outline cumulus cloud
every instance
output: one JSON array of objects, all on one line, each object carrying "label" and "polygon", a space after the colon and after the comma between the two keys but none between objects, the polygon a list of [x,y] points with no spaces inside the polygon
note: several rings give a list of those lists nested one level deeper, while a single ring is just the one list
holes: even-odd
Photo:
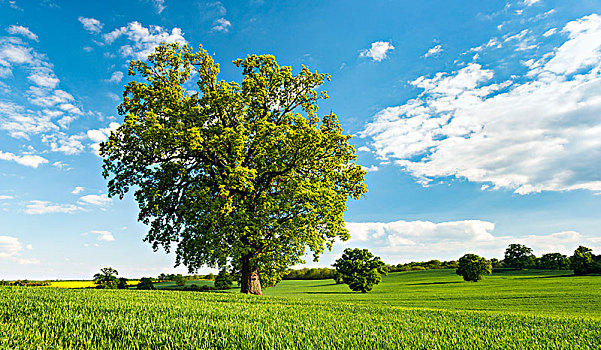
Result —
[{"label": "cumulus cloud", "polygon": [[58,204],[47,201],[35,200],[31,200],[25,207],[25,213],[33,215],[37,215],[59,213],[73,214],[80,211],[85,210],[82,207],[70,204]]},{"label": "cumulus cloud", "polygon": [[82,24],[84,28],[84,29],[93,34],[97,34],[101,32],[104,25],[104,24],[99,21],[99,20],[92,18],[79,17],[78,19]]},{"label": "cumulus cloud", "polygon": [[99,155],[100,143],[107,140],[111,132],[116,130],[119,126],[119,124],[115,122],[111,122],[107,128],[96,129],[92,129],[87,131],[87,137],[93,142],[90,146],[96,155]]},{"label": "cumulus cloud", "polygon": [[94,230],[89,232],[92,234],[98,235],[98,238],[96,238],[100,241],[114,241],[115,239],[111,232],[107,231],[98,230]]},{"label": "cumulus cloud", "polygon": [[387,56],[388,52],[394,50],[394,46],[389,42],[382,41],[378,41],[372,43],[370,48],[362,51],[360,54],[360,57],[367,57],[377,62],[384,60]]},{"label": "cumulus cloud", "polygon": [[379,169],[379,167],[375,165],[372,165],[368,167],[364,166],[361,166],[364,171],[369,172],[377,172]]},{"label": "cumulus cloud", "polygon": [[15,197],[8,195],[0,195],[0,200],[5,200],[12,199]]},{"label": "cumulus cloud", "polygon": [[35,41],[39,41],[38,36],[32,32],[29,28],[22,26],[15,25],[11,25],[6,29],[9,34],[16,35],[21,35]]},{"label": "cumulus cloud", "polygon": [[226,32],[228,32],[230,27],[231,27],[231,22],[224,18],[219,18],[214,21],[214,25],[212,28],[213,31]]},{"label": "cumulus cloud", "polygon": [[96,206],[103,208],[106,207],[112,203],[112,199],[107,196],[106,194],[101,194],[103,195],[86,195],[81,197],[78,201],[80,204],[84,204]]},{"label": "cumulus cloud", "polygon": [[424,58],[426,58],[439,55],[443,50],[442,44],[441,46],[440,44],[431,48],[424,54]]},{"label": "cumulus cloud", "polygon": [[71,193],[74,194],[78,194],[84,191],[84,187],[78,186],[77,185]]},{"label": "cumulus cloud", "polygon": [[139,59],[145,59],[149,54],[153,52],[155,47],[162,43],[174,43],[187,44],[187,43],[180,28],[173,28],[170,32],[162,27],[153,25],[145,27],[138,22],[134,21],[123,27],[118,28],[110,32],[103,35],[104,42],[110,45],[118,39],[124,37],[128,39],[130,43],[120,47],[119,52],[125,57],[131,57]]},{"label": "cumulus cloud", "polygon": [[559,252],[570,256],[574,249],[581,244],[594,246],[593,238],[586,237],[575,231],[566,231],[539,235],[511,236],[494,234],[495,226],[493,222],[478,220],[471,220],[453,221],[436,223],[428,221],[405,221],[401,220],[390,222],[350,222],[346,224],[352,238],[343,245],[370,244],[370,249],[387,261],[397,263],[401,260],[408,261],[417,261],[427,259],[440,259],[449,260],[456,259],[468,252],[478,254],[489,258],[494,257],[502,257],[507,246],[512,243],[524,244],[532,248],[537,255],[552,252]]},{"label": "cumulus cloud", "polygon": [[378,113],[362,132],[362,137],[370,137],[376,153],[381,159],[392,159],[422,183],[428,185],[434,178],[455,177],[490,185],[492,189],[505,188],[520,194],[544,191],[561,191],[581,189],[601,192],[601,164],[594,160],[601,159],[601,121],[598,117],[601,113],[601,53],[601,16],[591,15],[569,23],[561,31],[567,35],[567,40],[551,52],[528,63],[528,71],[518,83],[511,80],[494,81],[495,71],[474,63],[451,73],[438,72],[432,77],[421,77],[410,83],[424,91],[421,95],[400,106],[386,108]]},{"label": "cumulus cloud", "polygon": [[0,159],[2,160],[13,161],[21,165],[30,167],[35,168],[42,164],[48,163],[48,160],[40,156],[36,155],[16,155],[12,153],[8,152],[4,152],[0,151]]},{"label": "cumulus cloud", "polygon": [[7,236],[0,235],[0,258],[5,258],[12,257],[18,254],[23,248],[21,243],[17,237]]},{"label": "cumulus cloud", "polygon": [[114,71],[111,76],[107,81],[113,83],[120,83],[124,75],[123,73],[119,71]]}]

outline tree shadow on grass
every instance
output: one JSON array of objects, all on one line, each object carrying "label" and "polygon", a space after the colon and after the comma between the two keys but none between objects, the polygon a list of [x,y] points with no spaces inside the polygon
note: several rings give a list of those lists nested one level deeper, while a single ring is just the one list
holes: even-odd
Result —
[{"label": "tree shadow on grass", "polygon": [[323,284],[311,286],[307,286],[310,288],[320,287],[324,287],[333,286],[337,284],[335,283],[332,283],[328,284]]},{"label": "tree shadow on grass", "polygon": [[450,281],[448,282],[429,282],[419,283],[407,284],[410,285],[441,285],[450,284],[463,283],[459,281]]},{"label": "tree shadow on grass", "polygon": [[[339,294],[337,295],[346,294],[358,294],[357,292],[353,292],[349,291],[350,292],[304,292],[304,294],[333,294],[331,295]],[[360,292],[359,294],[361,294]]]},{"label": "tree shadow on grass", "polygon": [[[522,277],[519,279],[540,279],[555,278],[572,277],[576,277],[576,275],[572,274],[564,274],[566,275],[561,275],[543,276],[538,276]],[[586,275],[589,276],[594,276],[592,275]]]}]

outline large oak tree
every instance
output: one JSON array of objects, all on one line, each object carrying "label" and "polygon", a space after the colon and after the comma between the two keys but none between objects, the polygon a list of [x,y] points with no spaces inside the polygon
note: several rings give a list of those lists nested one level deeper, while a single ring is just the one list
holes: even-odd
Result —
[{"label": "large oak tree", "polygon": [[[139,220],[150,226],[146,238],[156,251],[161,246],[168,252],[175,249],[176,265],[183,264],[192,272],[202,266],[221,267],[232,266],[241,273],[241,289],[243,293],[262,294],[261,282],[274,284],[289,266],[300,262],[308,247],[316,258],[339,237],[344,240],[350,237],[342,219],[348,197],[357,199],[367,191],[362,168],[355,163],[356,153],[333,112],[319,118],[317,101],[328,97],[319,87],[329,76],[311,71],[305,66],[295,75],[289,66],[279,66],[274,57],[253,55],[232,62],[242,70],[242,84],[218,80],[219,67],[201,46],[195,53],[189,46],[160,45],[146,60],[130,62],[129,74],[139,78],[126,85],[118,111],[124,118],[122,125],[101,145],[100,154],[104,157],[103,174],[108,180],[109,195],[121,198],[132,188],[140,209]],[[197,81],[195,86],[190,81],[193,76]]]}]

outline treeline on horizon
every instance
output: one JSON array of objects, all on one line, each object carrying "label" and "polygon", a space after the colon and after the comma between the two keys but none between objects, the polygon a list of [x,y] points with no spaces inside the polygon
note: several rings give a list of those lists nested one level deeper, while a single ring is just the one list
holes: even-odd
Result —
[{"label": "treeline on horizon", "polygon": [[[575,275],[596,274],[601,273],[601,255],[594,255],[591,249],[580,245],[570,257],[560,253],[547,253],[537,257],[532,253],[532,249],[520,244],[510,244],[505,252],[504,259],[500,260],[495,258],[490,259],[493,269],[529,269],[552,270],[573,270]],[[443,261],[435,259],[423,262],[412,262],[394,265],[386,264],[386,272],[395,272],[416,271],[438,269],[457,269],[459,263],[455,260]],[[333,268],[324,267],[322,268],[313,268],[291,269],[281,278],[284,280],[308,280],[337,279],[337,271]],[[194,274],[192,275],[170,274],[161,273],[157,278],[147,278],[153,282],[158,282],[184,280],[203,280],[214,281],[216,276],[212,273],[205,275]],[[26,280],[8,281],[0,280],[0,285],[15,286],[49,286],[51,281],[40,281]]]},{"label": "treeline on horizon", "polygon": [[[570,257],[560,253],[547,253],[537,258],[532,252],[532,249],[520,244],[510,244],[505,252],[504,259],[493,258],[489,260],[491,262],[493,269],[529,269],[552,270],[573,270],[576,275],[580,275],[597,273],[601,273],[601,255],[596,255],[592,254],[592,250],[583,246],[579,246]],[[394,265],[386,264],[386,272],[393,272],[416,271],[438,269],[457,269],[458,265],[458,261],[453,260],[447,261],[442,261],[435,259],[423,262],[412,262]],[[336,269],[324,267],[325,268],[313,268],[291,269],[287,274],[282,277],[283,280],[306,280],[329,279],[336,279],[337,273]]]}]

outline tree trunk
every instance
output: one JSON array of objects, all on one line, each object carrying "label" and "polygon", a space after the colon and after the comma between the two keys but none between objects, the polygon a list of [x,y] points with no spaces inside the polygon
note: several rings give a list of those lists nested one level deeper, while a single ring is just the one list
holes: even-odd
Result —
[{"label": "tree trunk", "polygon": [[242,293],[258,295],[263,295],[262,292],[261,285],[259,277],[258,268],[251,265],[250,257],[243,257],[242,262],[241,290]]}]

